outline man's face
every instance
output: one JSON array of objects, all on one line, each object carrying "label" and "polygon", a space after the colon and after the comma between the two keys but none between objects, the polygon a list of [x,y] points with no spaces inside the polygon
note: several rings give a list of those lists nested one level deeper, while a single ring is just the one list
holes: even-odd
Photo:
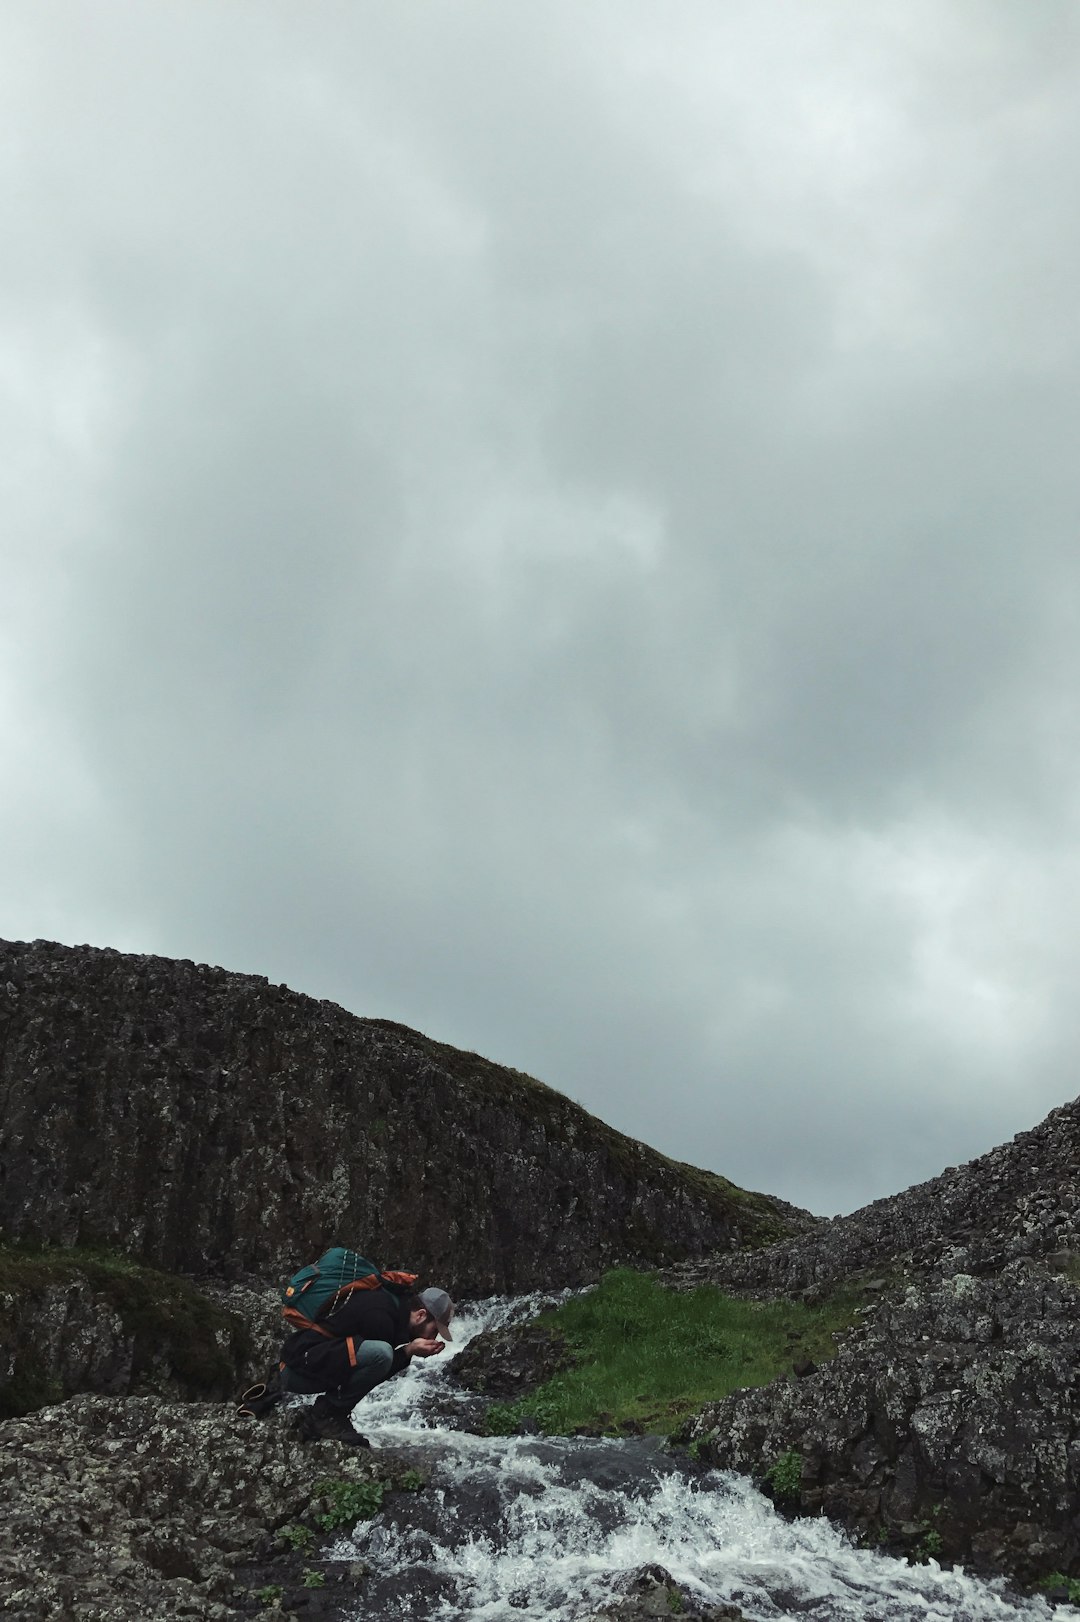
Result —
[{"label": "man's face", "polygon": [[418,1339],[436,1339],[438,1335],[438,1326],[426,1309],[421,1307],[412,1310],[410,1314],[410,1326]]}]

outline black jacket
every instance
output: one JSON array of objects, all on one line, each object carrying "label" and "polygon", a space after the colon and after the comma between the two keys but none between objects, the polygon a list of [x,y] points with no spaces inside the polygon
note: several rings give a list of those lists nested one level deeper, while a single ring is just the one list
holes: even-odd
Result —
[{"label": "black jacket", "polygon": [[[409,1322],[408,1300],[385,1289],[353,1290],[337,1310],[319,1322],[343,1345],[351,1336],[357,1348],[364,1339],[387,1342],[395,1352],[390,1374],[400,1372],[409,1361],[403,1347],[414,1337]],[[317,1331],[301,1329],[293,1333],[285,1340],[281,1357],[288,1367],[303,1369],[309,1354],[325,1353],[330,1344],[326,1336]]]}]

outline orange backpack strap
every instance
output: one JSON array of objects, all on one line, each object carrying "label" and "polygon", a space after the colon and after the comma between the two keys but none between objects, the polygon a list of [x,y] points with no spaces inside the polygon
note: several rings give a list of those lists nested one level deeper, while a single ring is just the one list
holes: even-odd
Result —
[{"label": "orange backpack strap", "polygon": [[286,1307],[283,1311],[283,1316],[288,1324],[295,1330],[312,1330],[330,1339],[335,1339],[333,1332],[310,1318],[296,1308]]},{"label": "orange backpack strap", "polygon": [[378,1280],[373,1280],[377,1287],[384,1282],[396,1287],[397,1291],[401,1293],[411,1290],[418,1280],[418,1275],[400,1271],[385,1271],[378,1276]]}]

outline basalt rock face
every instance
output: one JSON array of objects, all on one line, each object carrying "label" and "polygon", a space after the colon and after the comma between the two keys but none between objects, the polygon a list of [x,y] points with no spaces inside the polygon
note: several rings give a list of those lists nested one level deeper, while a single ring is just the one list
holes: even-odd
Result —
[{"label": "basalt rock face", "polygon": [[756,1295],[817,1297],[857,1279],[880,1295],[831,1359],[804,1378],[737,1392],[701,1412],[684,1431],[705,1460],[762,1478],[786,1454],[798,1473],[790,1507],[837,1517],[881,1545],[920,1555],[957,1559],[1035,1583],[1053,1571],[1080,1572],[1080,1100],[1052,1112],[1038,1127],[958,1169],[758,1254],[677,1266],[666,1280],[683,1289],[707,1281]]},{"label": "basalt rock face", "polygon": [[67,1253],[45,1258],[0,1249],[0,1418],[20,1414],[78,1392],[91,1391],[116,1396],[145,1393],[184,1399],[227,1397],[251,1382],[253,1369],[267,1367],[265,1338],[258,1344],[249,1327],[249,1314],[235,1311],[197,1290],[189,1281],[137,1268],[112,1267]]},{"label": "basalt rock face", "polygon": [[747,1195],[719,1177],[680,1165],[621,1135],[539,1082],[390,1023],[356,1016],[254,977],[167,959],[38,943],[0,943],[0,1223],[10,1238],[123,1250],[170,1272],[274,1278],[332,1242],[355,1242],[386,1265],[406,1266],[465,1295],[579,1284],[620,1262],[650,1265],[734,1248],[815,1224],[814,1219],[764,1195]]},{"label": "basalt rock face", "polygon": [[1054,1571],[1074,1573],[1080,1563],[1080,1289],[1036,1264],[1012,1262],[996,1277],[977,1278],[963,1272],[912,1282],[848,1337],[838,1356],[807,1379],[737,1392],[697,1414],[684,1433],[708,1462],[761,1477],[786,1454],[796,1454],[797,1489],[785,1495],[792,1508],[829,1515],[859,1530],[873,1542],[918,1555],[949,1558],[1034,1583]]}]

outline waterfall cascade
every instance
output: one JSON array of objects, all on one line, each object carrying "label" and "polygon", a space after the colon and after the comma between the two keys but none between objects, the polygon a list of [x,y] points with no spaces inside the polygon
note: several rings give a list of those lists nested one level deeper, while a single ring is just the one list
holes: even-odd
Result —
[{"label": "waterfall cascade", "polygon": [[705,1604],[735,1603],[755,1622],[996,1622],[1056,1617],[1058,1622],[1080,1622],[1080,1611],[1013,1594],[1005,1586],[930,1563],[915,1566],[853,1546],[844,1533],[823,1519],[788,1520],[745,1479],[721,1472],[695,1473],[653,1438],[482,1438],[453,1428],[453,1389],[446,1379],[446,1364],[474,1333],[533,1315],[534,1300],[483,1302],[455,1320],[455,1342],[440,1359],[425,1360],[372,1394],[356,1413],[376,1446],[406,1448],[423,1456],[433,1470],[431,1486],[417,1495],[397,1495],[385,1514],[341,1540],[333,1556],[369,1566],[356,1616],[390,1619],[423,1615],[427,1622],[536,1622],[591,1617],[611,1598],[614,1580],[648,1563],[666,1567],[684,1592]]}]

